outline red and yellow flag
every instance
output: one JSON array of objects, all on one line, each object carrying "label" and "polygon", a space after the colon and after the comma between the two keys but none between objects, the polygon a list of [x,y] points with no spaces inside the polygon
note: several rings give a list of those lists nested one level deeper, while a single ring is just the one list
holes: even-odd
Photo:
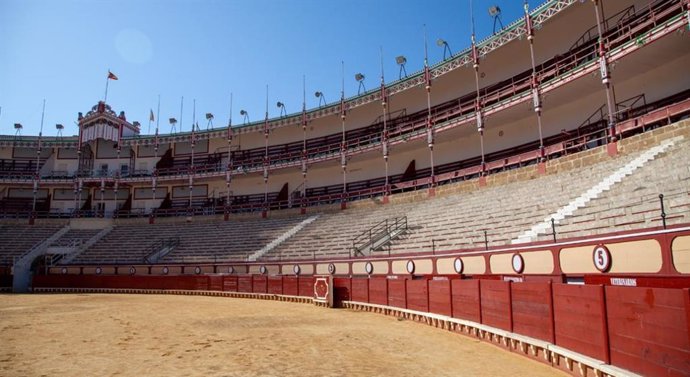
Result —
[{"label": "red and yellow flag", "polygon": [[118,77],[114,74],[112,72],[108,71],[108,77],[106,78],[113,80],[118,80]]}]

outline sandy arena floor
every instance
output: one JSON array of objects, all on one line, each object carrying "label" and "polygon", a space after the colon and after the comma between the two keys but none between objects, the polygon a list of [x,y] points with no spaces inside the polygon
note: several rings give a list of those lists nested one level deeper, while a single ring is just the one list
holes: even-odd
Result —
[{"label": "sandy arena floor", "polygon": [[319,308],[306,304],[215,297],[81,294],[77,295],[0,295],[0,376],[149,376],[158,375],[181,376],[557,376],[565,375],[547,366],[472,339],[416,323],[377,314]]}]

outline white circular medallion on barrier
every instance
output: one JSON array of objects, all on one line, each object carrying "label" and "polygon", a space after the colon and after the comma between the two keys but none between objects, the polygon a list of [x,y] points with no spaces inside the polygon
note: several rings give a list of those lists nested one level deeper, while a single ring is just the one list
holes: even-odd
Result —
[{"label": "white circular medallion on barrier", "polygon": [[336,270],[336,266],[332,263],[331,262],[328,266],[328,271],[331,275],[335,274]]},{"label": "white circular medallion on barrier", "polygon": [[61,270],[62,275],[63,274],[67,274],[68,273],[68,269],[65,267],[64,266]]},{"label": "white circular medallion on barrier", "polygon": [[299,265],[294,265],[293,268],[293,272],[295,275],[299,275],[301,271],[301,269]]},{"label": "white circular medallion on barrier", "polygon": [[132,266],[133,267],[130,267],[129,272],[132,276],[133,275],[136,273],[136,268]]},{"label": "white circular medallion on barrier", "polygon": [[373,273],[374,269],[374,267],[372,263],[371,262],[367,262],[365,265],[365,272],[370,275]]},{"label": "white circular medallion on barrier", "polygon": [[518,253],[517,253],[512,256],[512,267],[515,272],[519,274],[521,274],[524,270],[525,265],[524,264],[524,260],[522,256]]},{"label": "white circular medallion on barrier", "polygon": [[608,272],[611,266],[612,262],[611,254],[607,247],[603,245],[597,245],[593,251],[593,262],[597,270],[601,272]]},{"label": "white circular medallion on barrier", "polygon": [[99,275],[102,273],[102,269],[101,267],[97,267],[95,271],[96,274]]},{"label": "white circular medallion on barrier", "polygon": [[464,270],[464,263],[461,258],[460,259],[459,257],[454,260],[453,265],[455,272],[459,274],[462,274]]},{"label": "white circular medallion on barrier", "polygon": [[409,274],[414,274],[415,270],[415,264],[413,260],[408,260],[406,264],[406,269]]},{"label": "white circular medallion on barrier", "polygon": [[233,274],[235,271],[233,266],[229,266],[227,270],[227,271],[229,274]]},{"label": "white circular medallion on barrier", "polygon": [[194,269],[195,274],[201,274],[201,268],[199,266],[195,267],[195,271]]},{"label": "white circular medallion on barrier", "polygon": [[259,272],[262,274],[266,274],[267,270],[266,266],[262,265],[261,267],[260,265]]},{"label": "white circular medallion on barrier", "polygon": [[162,272],[165,276],[166,275],[169,273],[169,269],[166,265],[166,267],[163,267]]}]

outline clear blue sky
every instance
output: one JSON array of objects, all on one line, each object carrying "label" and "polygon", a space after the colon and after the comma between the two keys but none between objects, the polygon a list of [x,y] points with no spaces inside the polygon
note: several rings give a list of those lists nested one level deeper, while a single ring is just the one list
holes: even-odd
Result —
[{"label": "clear blue sky", "polygon": [[[161,95],[160,131],[166,133],[171,129],[166,119],[179,116],[181,95],[185,98],[182,130],[190,130],[192,118],[192,99],[196,98],[196,115],[202,130],[206,127],[205,112],[214,113],[216,127],[227,126],[231,91],[233,95],[233,125],[242,124],[240,109],[246,109],[251,121],[263,119],[265,111],[265,87],[269,86],[269,117],[279,116],[276,101],[284,101],[288,113],[300,111],[302,104],[302,76],[306,75],[307,108],[317,107],[314,91],[322,91],[329,103],[339,99],[341,87],[341,61],[345,62],[345,97],[356,95],[358,83],[352,78],[356,72],[364,73],[366,89],[376,88],[380,81],[380,47],[382,47],[386,83],[397,79],[399,70],[394,60],[397,55],[406,55],[408,74],[423,68],[423,24],[427,26],[430,64],[441,61],[443,50],[434,43],[439,37],[447,40],[453,53],[468,47],[470,40],[469,0],[450,1],[296,0],[271,1],[263,0],[232,1],[214,0],[0,0],[0,134],[14,134],[13,123],[23,123],[23,135],[38,135],[40,125],[42,100],[47,101],[43,134],[55,135],[55,123],[65,124],[64,135],[76,134],[76,112],[86,112],[103,97],[108,68],[120,78],[110,82],[108,102],[116,111],[124,110],[129,121],[141,121],[143,134],[147,131],[149,109],[156,111],[157,99]],[[481,39],[492,33],[492,21],[487,12],[489,5],[500,5],[505,26],[522,15],[522,0],[473,0],[477,37]],[[530,3],[530,10],[542,3]]]}]

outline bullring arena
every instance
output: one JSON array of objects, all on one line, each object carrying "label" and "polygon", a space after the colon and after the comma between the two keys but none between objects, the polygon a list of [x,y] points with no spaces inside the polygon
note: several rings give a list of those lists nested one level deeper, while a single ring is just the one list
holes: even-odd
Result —
[{"label": "bullring arena", "polygon": [[473,375],[690,376],[690,74],[690,0],[575,1],[551,0],[538,6],[491,36],[423,70],[348,98],[293,114],[214,129],[143,135],[140,124],[102,100],[78,117],[79,134],[72,137],[0,135],[0,284],[5,290],[33,295],[3,295],[0,305],[0,370],[6,375],[71,375],[87,369],[98,375]]}]

